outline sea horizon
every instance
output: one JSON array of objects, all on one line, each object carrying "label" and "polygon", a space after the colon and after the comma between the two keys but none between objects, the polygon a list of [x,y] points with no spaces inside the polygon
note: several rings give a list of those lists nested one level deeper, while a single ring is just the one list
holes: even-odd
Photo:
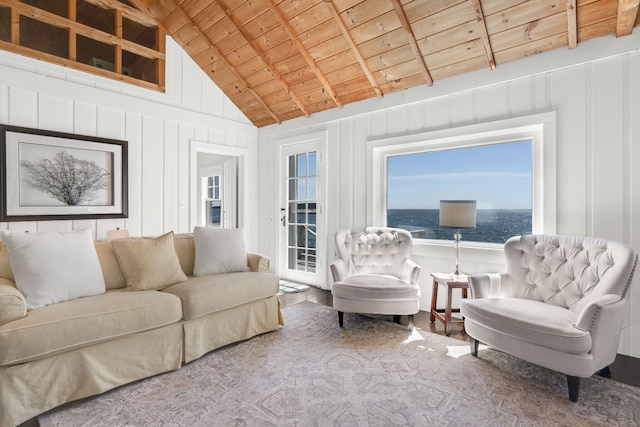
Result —
[{"label": "sea horizon", "polygon": [[[474,241],[498,243],[503,243],[512,236],[528,234],[532,234],[532,209],[478,209],[476,216],[476,229],[462,229],[462,238],[466,241]],[[402,228],[410,231],[415,238],[437,239],[444,240],[452,240],[454,231],[449,228],[441,228],[439,224],[439,209],[387,209],[387,226],[397,228]]]}]

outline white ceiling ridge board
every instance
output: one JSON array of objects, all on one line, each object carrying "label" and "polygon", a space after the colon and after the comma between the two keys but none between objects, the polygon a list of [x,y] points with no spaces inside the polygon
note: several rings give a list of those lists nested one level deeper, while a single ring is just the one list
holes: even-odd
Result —
[{"label": "white ceiling ridge board", "polygon": [[[19,73],[11,62],[6,66],[3,55],[8,52],[0,51],[0,80],[2,85],[29,91],[56,96],[63,98],[140,114],[144,116],[156,116],[162,119],[188,123],[199,126],[222,129],[227,132],[232,132],[257,137],[257,129],[255,125],[208,114],[153,100],[140,98],[135,94],[114,92],[97,86],[86,86],[71,80],[54,77],[21,68]],[[52,84],[53,79],[56,83]]]},{"label": "white ceiling ridge board", "polygon": [[386,94],[383,98],[372,98],[344,105],[342,109],[335,108],[312,114],[309,118],[298,117],[279,124],[268,125],[259,129],[259,137],[290,131],[379,111],[412,104],[468,91],[553,72],[590,63],[594,63],[616,57],[640,51],[640,30],[636,30],[632,34],[618,38],[613,35],[596,38],[581,43],[575,49],[561,48],[555,49],[503,64],[498,64],[494,70],[482,69],[435,81],[432,86],[422,85]]}]

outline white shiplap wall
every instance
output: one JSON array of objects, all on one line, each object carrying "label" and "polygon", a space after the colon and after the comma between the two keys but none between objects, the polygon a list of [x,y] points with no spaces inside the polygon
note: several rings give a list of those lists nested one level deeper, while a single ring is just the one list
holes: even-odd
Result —
[{"label": "white shiplap wall", "polygon": [[[551,111],[557,112],[557,232],[563,234],[590,235],[623,241],[640,251],[640,80],[640,36],[637,30],[633,35],[618,39],[607,37],[583,43],[575,50],[562,49],[534,56],[515,63],[500,65],[493,71],[484,70],[437,82],[431,87],[420,87],[387,95],[381,100],[370,100],[315,115],[308,119],[295,119],[281,125],[262,128],[259,132],[259,206],[261,214],[258,220],[261,231],[258,249],[277,259],[277,235],[270,218],[277,214],[279,207],[272,189],[277,188],[277,176],[272,166],[278,151],[278,141],[327,129],[329,136],[328,164],[332,165],[328,189],[329,199],[327,209],[330,236],[339,228],[361,228],[369,225],[367,215],[367,140],[455,127]],[[454,250],[449,246],[416,245],[413,258],[423,266],[421,309],[428,309],[430,302],[430,272],[450,270]],[[632,289],[619,352],[640,358],[640,273]],[[464,268],[471,273],[502,271],[502,250],[474,250],[467,248],[462,253]],[[330,263],[334,257],[334,249],[332,245],[325,251]]]},{"label": "white shiplap wall", "polygon": [[[158,235],[168,231],[183,232],[191,231],[189,206],[190,160],[190,141],[195,140],[223,146],[240,147],[252,152],[256,152],[257,130],[172,39],[167,38],[167,77],[165,93],[155,92],[9,53],[0,50],[0,123],[56,131],[127,140],[129,155],[129,215],[128,219],[69,221],[14,222],[0,224],[0,228],[40,231],[93,228],[96,238],[104,238],[108,229],[119,227],[128,229],[131,235]],[[251,198],[244,201],[246,208],[244,221],[249,248],[256,248],[256,195],[250,191]],[[253,188],[256,176],[254,172],[249,182]],[[247,169],[254,170],[258,167],[251,163]],[[249,157],[255,164],[255,154]]]}]

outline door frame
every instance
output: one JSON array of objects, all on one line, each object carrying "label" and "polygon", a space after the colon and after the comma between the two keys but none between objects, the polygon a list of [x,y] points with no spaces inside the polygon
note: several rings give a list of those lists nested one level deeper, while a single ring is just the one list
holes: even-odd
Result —
[{"label": "door frame", "polygon": [[[326,282],[328,261],[327,216],[327,195],[328,179],[327,166],[328,131],[322,131],[280,140],[278,142],[277,174],[278,192],[278,198],[275,208],[274,216],[277,220],[273,222],[277,228],[276,234],[278,243],[277,249],[278,259],[276,265],[276,271],[279,276],[291,280],[324,288],[328,286]],[[315,274],[299,272],[292,272],[287,267],[287,243],[281,220],[281,209],[284,205],[285,193],[284,172],[286,165],[284,157],[286,150],[294,149],[297,145],[317,143],[317,159],[316,175],[317,189],[316,224],[318,232],[316,243],[316,270]]]},{"label": "door frame", "polygon": [[244,148],[224,146],[199,141],[191,140],[190,143],[190,229],[192,230],[199,225],[198,220],[198,202],[200,197],[198,193],[198,181],[200,177],[197,160],[198,153],[218,154],[237,158],[238,177],[237,178],[237,211],[236,215],[238,228],[246,228],[245,215],[245,197],[246,193],[245,184],[247,181],[247,172],[246,163],[249,150]]}]

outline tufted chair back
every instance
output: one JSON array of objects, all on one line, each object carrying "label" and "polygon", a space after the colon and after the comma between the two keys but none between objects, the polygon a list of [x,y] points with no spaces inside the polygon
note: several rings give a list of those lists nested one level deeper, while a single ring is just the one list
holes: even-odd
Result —
[{"label": "tufted chair back", "polygon": [[535,300],[557,305],[578,313],[589,303],[604,295],[613,294],[624,298],[630,286],[632,277],[638,261],[636,253],[625,244],[592,237],[545,235],[512,236],[505,244],[505,252],[507,272],[512,277],[513,294],[505,296]]},{"label": "tufted chair back", "polygon": [[349,265],[350,275],[361,274],[375,274],[400,276],[406,260],[411,257],[412,241],[411,235],[407,230],[382,227],[367,227],[363,233],[354,233],[350,230],[340,230],[336,235],[336,244],[338,256]]}]

